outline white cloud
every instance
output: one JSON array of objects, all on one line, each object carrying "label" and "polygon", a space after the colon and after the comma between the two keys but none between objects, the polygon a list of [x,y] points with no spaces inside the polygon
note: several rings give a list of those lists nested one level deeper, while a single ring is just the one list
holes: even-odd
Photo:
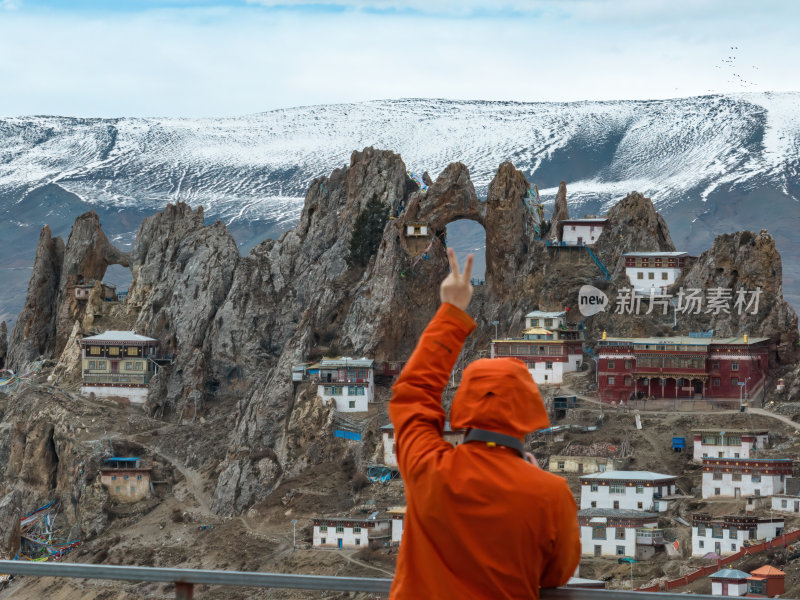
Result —
[{"label": "white cloud", "polygon": [[[88,116],[215,116],[243,114],[290,106],[387,98],[420,97],[531,101],[559,101],[589,99],[648,99],[722,92],[800,90],[800,77],[792,59],[800,54],[800,43],[792,28],[794,7],[777,14],[762,10],[740,16],[735,10],[711,12],[708,1],[697,1],[687,15],[655,18],[632,8],[625,18],[612,18],[619,5],[648,4],[650,11],[665,10],[666,2],[559,0],[535,5],[567,7],[521,17],[431,17],[403,13],[388,15],[359,10],[332,11],[265,9],[259,7],[90,14],[7,12],[0,21],[0,115],[61,114]],[[722,62],[732,46],[738,46],[732,64]],[[448,0],[431,0],[432,6],[449,6]],[[347,6],[378,4],[356,0]],[[738,8],[738,0],[723,5]]]},{"label": "white cloud", "polygon": [[22,2],[19,0],[0,0],[0,10],[19,10],[22,6]]}]

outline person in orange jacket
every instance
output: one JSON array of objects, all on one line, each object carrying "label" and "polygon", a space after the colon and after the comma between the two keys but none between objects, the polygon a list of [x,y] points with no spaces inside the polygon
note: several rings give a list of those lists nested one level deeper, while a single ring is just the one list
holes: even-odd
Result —
[{"label": "person in orange jacket", "polygon": [[450,416],[452,428],[468,430],[464,443],[454,447],[442,438],[445,416],[440,399],[467,336],[477,327],[466,311],[473,292],[470,279],[473,258],[470,254],[462,274],[454,252],[448,248],[451,271],[439,289],[442,303],[393,388],[389,411],[395,430],[398,461],[405,488],[407,503],[403,534],[390,599],[516,599],[539,598],[540,587],[555,587],[565,584],[578,566],[581,550],[575,500],[564,479],[541,470],[521,445],[527,433],[550,426],[549,420],[536,384],[523,362],[512,358],[479,359],[468,366],[453,400]]}]

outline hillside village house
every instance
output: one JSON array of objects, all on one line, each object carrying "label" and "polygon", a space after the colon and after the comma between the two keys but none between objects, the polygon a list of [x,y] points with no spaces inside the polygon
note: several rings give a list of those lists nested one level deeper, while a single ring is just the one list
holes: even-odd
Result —
[{"label": "hillside village house", "polygon": [[313,519],[313,546],[320,548],[350,548],[365,547],[371,544],[382,545],[390,540],[391,532],[391,524],[389,519],[382,520],[349,518],[320,517]]},{"label": "hillside village house", "polygon": [[[79,283],[74,286],[74,294],[77,300],[88,300],[91,295],[91,293],[97,283],[96,281],[90,281],[86,283]],[[115,286],[101,281],[101,298],[105,301],[118,301],[118,295]]]},{"label": "hillside village house", "polygon": [[[397,457],[395,451],[394,425],[390,423],[381,427],[384,457],[384,465],[390,467],[398,468]],[[449,421],[445,421],[443,435],[443,439],[456,447],[463,442],[465,434],[465,430],[452,430]]]},{"label": "hillside village house", "polygon": [[751,459],[735,458],[704,458],[702,462],[702,498],[719,497],[769,496],[784,493],[785,487],[785,479],[792,476],[793,470],[793,461],[789,459],[775,459],[755,458]]},{"label": "hillside village house", "polygon": [[374,360],[365,358],[355,359],[347,357],[339,358],[325,358],[319,362],[318,377],[318,394],[322,399],[323,404],[327,404],[333,399],[337,412],[367,412],[368,404],[374,401]]},{"label": "hillside village house", "polygon": [[402,539],[404,520],[407,508],[406,505],[402,507],[398,507],[387,510],[387,512],[391,517],[391,545],[399,545]]},{"label": "hillside village house", "polygon": [[709,576],[712,582],[711,595],[730,596],[745,596],[747,593],[749,573],[734,569],[730,569],[726,568],[718,571]]},{"label": "hillside village house", "polygon": [[771,497],[771,510],[776,511],[785,512],[800,513],[800,496],[793,496],[781,494],[776,494]]},{"label": "hillside village house", "polygon": [[769,565],[765,565],[752,571],[748,580],[748,595],[752,597],[781,597],[785,592],[785,581],[786,573],[776,568]]},{"label": "hillside village house", "polygon": [[625,467],[629,463],[628,459],[607,457],[585,456],[573,456],[551,455],[548,468],[550,472],[588,474],[611,471],[616,471]]},{"label": "hillside village house", "polygon": [[658,515],[634,510],[592,509],[580,509],[578,515],[582,552],[583,556],[607,556],[626,557],[642,560],[649,558],[655,554],[657,546],[663,545],[663,530],[658,529]]},{"label": "hillside village house", "polygon": [[662,296],[666,293],[666,289],[674,283],[689,264],[690,256],[685,252],[633,252],[623,254],[626,274],[636,294]]},{"label": "hillside village house", "polygon": [[110,497],[120,502],[135,502],[149,497],[152,490],[151,477],[152,466],[144,466],[142,460],[138,457],[112,457],[106,460],[100,471],[100,482],[108,491]]},{"label": "hillside village house", "polygon": [[101,334],[84,338],[80,341],[82,366],[82,383],[81,392],[84,396],[92,393],[98,397],[122,397],[135,404],[143,404],[147,398],[149,380],[159,367],[154,360],[158,347],[158,341],[129,331],[118,331],[110,330]]},{"label": "hillside village house", "polygon": [[734,429],[694,429],[693,434],[693,460],[701,463],[703,458],[715,457],[720,458],[750,458],[753,450],[768,448],[768,430]]},{"label": "hillside village house", "polygon": [[692,556],[703,556],[711,551],[721,556],[737,553],[744,546],[746,540],[770,540],[783,534],[784,519],[761,518],[754,516],[734,516],[730,515],[717,518],[705,513],[695,513],[692,519]]},{"label": "hillside village house", "polygon": [[567,245],[584,245],[591,246],[598,240],[608,220],[604,218],[581,218],[577,219],[569,219],[559,222],[558,225],[561,234],[560,241]]},{"label": "hillside village house", "polygon": [[738,399],[745,384],[751,395],[763,384],[768,370],[768,338],[751,338],[746,335],[742,337],[716,338],[698,338],[686,336],[659,338],[606,338],[598,341],[598,388],[602,400],[610,402],[628,401],[632,397],[649,396],[668,398],[715,398]]},{"label": "hillside village house", "polygon": [[583,359],[583,343],[585,336],[584,330],[578,326],[566,323],[566,311],[534,311],[527,314],[525,318],[526,327],[521,338],[512,338],[492,340],[490,347],[490,357],[512,357],[524,361],[537,384],[562,384],[564,373],[580,370]]},{"label": "hillside village house", "polygon": [[675,482],[678,477],[647,471],[614,471],[581,476],[581,492],[580,509],[596,508],[639,511],[646,512],[662,512],[667,510],[669,503],[677,493]]}]

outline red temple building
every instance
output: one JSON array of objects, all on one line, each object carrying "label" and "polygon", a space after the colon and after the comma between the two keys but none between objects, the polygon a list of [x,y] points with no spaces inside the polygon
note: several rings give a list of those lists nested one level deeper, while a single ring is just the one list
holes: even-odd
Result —
[{"label": "red temple building", "polygon": [[644,397],[669,398],[721,398],[734,399],[751,395],[764,383],[768,367],[768,338],[750,338],[746,335],[742,337],[718,338],[699,338],[684,336],[661,338],[605,338],[598,343],[598,389],[602,400],[612,402]]}]

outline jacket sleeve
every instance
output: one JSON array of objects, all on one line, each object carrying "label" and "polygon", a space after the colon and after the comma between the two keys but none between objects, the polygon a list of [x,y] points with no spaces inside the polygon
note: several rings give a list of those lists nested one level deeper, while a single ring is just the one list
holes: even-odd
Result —
[{"label": "jacket sleeve", "polygon": [[418,474],[424,471],[428,463],[453,446],[442,438],[445,414],[441,404],[441,396],[467,336],[477,326],[471,317],[452,304],[444,303],[426,328],[417,346],[393,387],[393,394],[389,407],[390,416],[395,429],[396,453],[401,474],[407,483],[412,483]]},{"label": "jacket sleeve", "polygon": [[574,497],[564,481],[560,496],[554,503],[552,519],[555,530],[555,539],[552,555],[542,574],[540,586],[546,588],[558,587],[566,584],[575,571],[580,561],[581,551],[580,535],[577,518],[577,508]]}]

